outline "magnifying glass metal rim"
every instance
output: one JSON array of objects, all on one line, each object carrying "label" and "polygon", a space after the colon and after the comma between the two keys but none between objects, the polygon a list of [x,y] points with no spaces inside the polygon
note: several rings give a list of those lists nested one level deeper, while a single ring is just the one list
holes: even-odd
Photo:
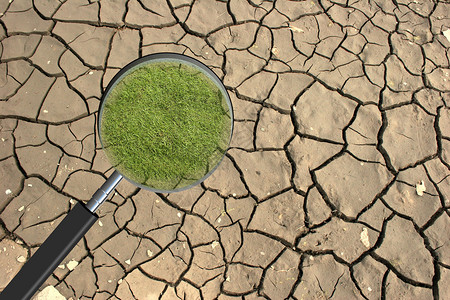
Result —
[{"label": "magnifying glass metal rim", "polygon": [[164,62],[168,61],[184,63],[185,64],[192,65],[197,68],[210,78],[220,90],[227,104],[230,116],[230,132],[226,149],[221,157],[217,162],[214,167],[209,170],[204,176],[192,183],[186,186],[169,190],[154,188],[137,182],[131,179],[118,170],[113,166],[116,172],[120,174],[124,178],[136,186],[157,193],[168,193],[184,191],[193,187],[199,184],[208,178],[218,167],[222,161],[230,144],[234,127],[234,119],[232,103],[228,93],[220,78],[207,66],[201,62],[191,57],[179,53],[164,52],[160,53],[150,54],[137,59],[131,62],[120,70],[112,79],[109,83],[102,96],[98,116],[97,127],[98,133],[103,150],[104,146],[102,139],[101,128],[101,124],[104,106],[110,93],[118,83],[130,73],[140,67],[150,63],[159,61]]}]

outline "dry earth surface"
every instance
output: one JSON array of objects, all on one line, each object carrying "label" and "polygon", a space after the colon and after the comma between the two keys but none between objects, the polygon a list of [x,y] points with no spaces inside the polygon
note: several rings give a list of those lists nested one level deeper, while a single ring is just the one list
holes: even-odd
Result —
[{"label": "dry earth surface", "polygon": [[111,0],[2,0],[0,4],[0,285],[1,290],[77,202],[86,201],[113,171],[101,148],[95,127],[101,93],[117,71],[127,63],[146,54],[165,51],[182,53],[206,63],[224,82],[232,100],[235,114],[235,130],[231,147],[219,169],[204,183],[187,191],[173,194],[154,194],[123,182],[99,211],[100,219],[43,285],[37,299],[435,299],[449,299],[450,291],[450,1],[338,0],[273,1],[251,0]]}]

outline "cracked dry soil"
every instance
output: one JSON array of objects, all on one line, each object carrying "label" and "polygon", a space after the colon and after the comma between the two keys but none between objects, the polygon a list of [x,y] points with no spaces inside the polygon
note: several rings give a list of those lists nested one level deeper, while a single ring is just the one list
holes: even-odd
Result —
[{"label": "cracked dry soil", "polygon": [[235,114],[235,132],[231,147],[219,169],[201,185],[184,192],[167,195],[141,191],[125,181],[99,211],[100,219],[41,288],[48,287],[39,297],[58,292],[60,299],[435,299],[448,299],[450,292],[450,68],[450,5],[449,1],[313,0],[302,1],[224,0],[109,0],[6,0],[0,2],[0,272],[0,290],[4,287],[77,201],[86,201],[112,171],[101,149],[95,125],[101,93],[117,71],[132,60],[150,53],[169,51],[189,55],[207,64],[223,81],[231,97]]}]

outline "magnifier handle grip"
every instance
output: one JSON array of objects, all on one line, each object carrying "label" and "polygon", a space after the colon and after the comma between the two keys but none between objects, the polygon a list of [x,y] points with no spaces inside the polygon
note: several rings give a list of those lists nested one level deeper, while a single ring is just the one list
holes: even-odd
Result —
[{"label": "magnifier handle grip", "polygon": [[99,217],[96,214],[89,211],[83,204],[79,202],[74,207],[22,268],[7,286],[0,295],[0,300],[23,299],[30,299],[39,288],[91,227]]}]

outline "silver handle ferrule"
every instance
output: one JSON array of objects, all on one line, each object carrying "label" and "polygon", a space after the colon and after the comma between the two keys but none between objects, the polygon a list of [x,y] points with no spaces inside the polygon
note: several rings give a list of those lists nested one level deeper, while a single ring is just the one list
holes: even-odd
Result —
[{"label": "silver handle ferrule", "polygon": [[108,196],[115,188],[122,179],[123,178],[121,174],[117,171],[115,170],[113,173],[106,181],[94,194],[90,200],[86,205],[87,209],[93,213],[95,213],[98,209],[104,202],[107,198]]}]

